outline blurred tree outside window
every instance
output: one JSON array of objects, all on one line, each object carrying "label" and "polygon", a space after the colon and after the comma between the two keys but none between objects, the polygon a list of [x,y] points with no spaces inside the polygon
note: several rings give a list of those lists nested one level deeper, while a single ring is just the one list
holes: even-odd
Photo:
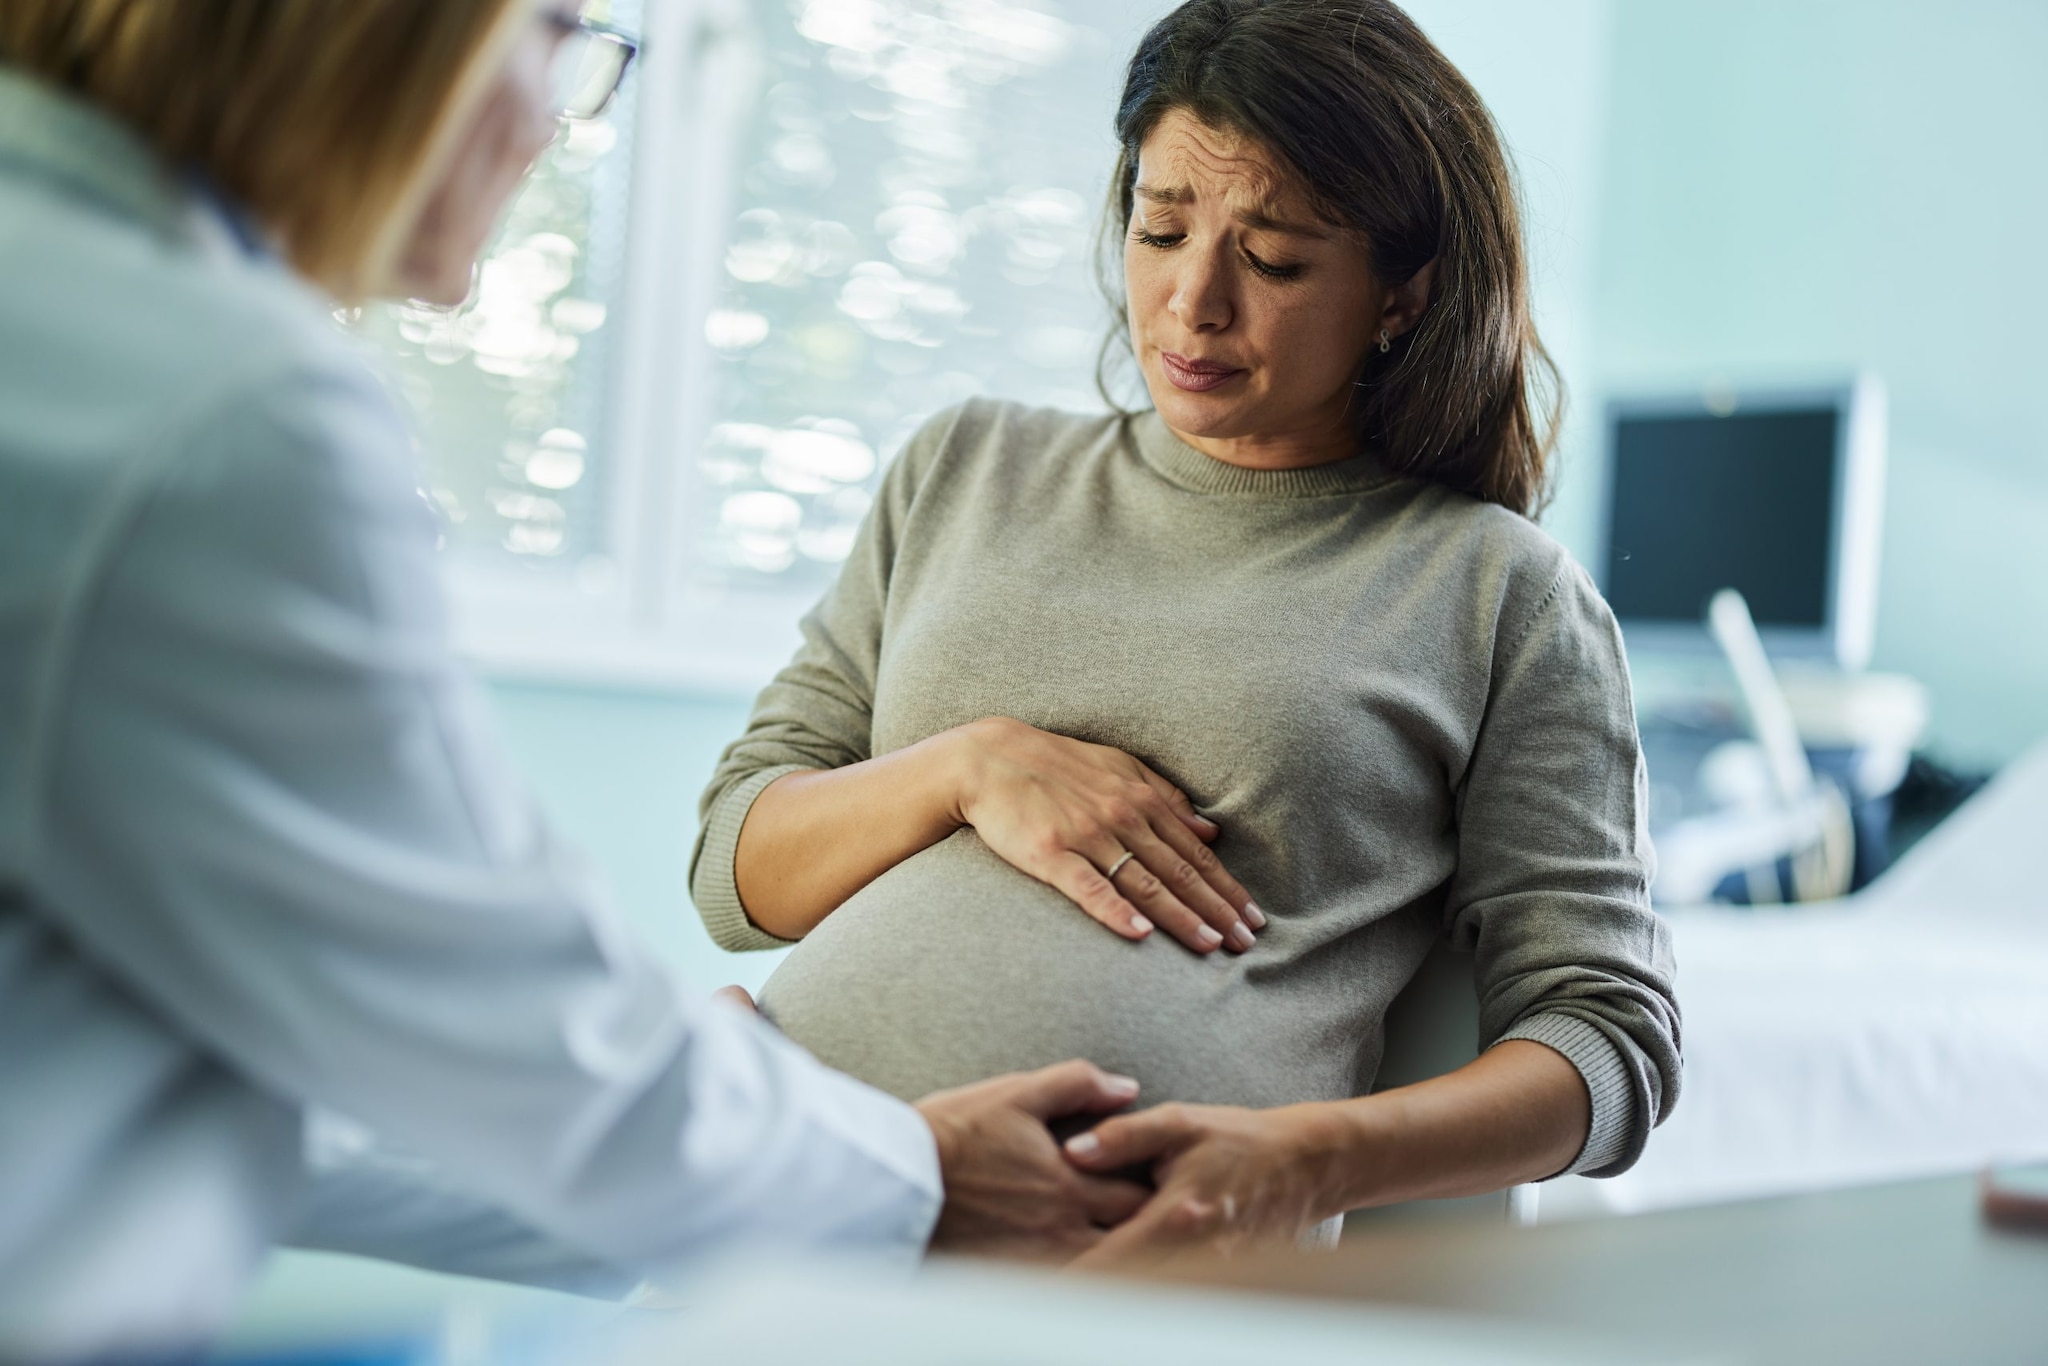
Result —
[{"label": "blurred tree outside window", "polygon": [[[654,61],[642,62],[603,122],[568,126],[512,207],[482,264],[473,298],[455,310],[398,304],[367,309],[352,325],[386,354],[420,433],[426,491],[445,521],[447,554],[462,566],[561,595],[644,592],[649,601],[794,602],[817,595],[846,557],[886,464],[930,415],[975,393],[1087,411],[1101,409],[1093,374],[1107,316],[1092,276],[1092,252],[1114,149],[1109,126],[1127,52],[1059,0],[741,0],[732,10],[756,77],[742,91],[734,181],[712,197],[729,206],[719,241],[635,214],[636,127],[687,102],[646,82]],[[691,303],[628,272],[633,229],[699,257],[715,289]],[[696,344],[625,364],[628,313],[689,307]],[[630,29],[664,18],[673,42],[720,0],[609,0],[590,13]],[[651,554],[623,530],[638,513],[622,501],[680,481],[669,555]],[[664,183],[637,187],[680,215],[703,193],[702,169],[641,155],[637,173]],[[627,430],[678,391],[697,394],[695,427],[639,440]],[[669,482],[632,477],[631,461],[671,462]],[[704,632],[671,614],[642,629]],[[671,588],[647,592],[633,577],[658,573]],[[651,392],[623,393],[629,374]]]},{"label": "blurred tree outside window", "polygon": [[[471,299],[454,310],[411,304],[377,305],[365,310],[354,326],[387,355],[421,441],[426,491],[442,516],[448,553],[460,559],[603,579],[616,573],[609,501],[613,480],[605,458],[616,434],[608,429],[623,301],[637,81],[630,79],[603,120],[567,124],[513,203],[481,262]],[[589,6],[590,17],[637,29],[640,0],[613,0]]]},{"label": "blurred tree outside window", "polygon": [[759,6],[765,73],[724,253],[724,294],[705,320],[706,337],[718,355],[714,421],[699,451],[695,573],[739,587],[768,580],[822,584],[847,554],[883,465],[931,414],[976,393],[1081,410],[1100,409],[1092,378],[1105,317],[1089,262],[1114,148],[1107,124],[1120,72],[1106,40],[1046,0],[804,0]]}]

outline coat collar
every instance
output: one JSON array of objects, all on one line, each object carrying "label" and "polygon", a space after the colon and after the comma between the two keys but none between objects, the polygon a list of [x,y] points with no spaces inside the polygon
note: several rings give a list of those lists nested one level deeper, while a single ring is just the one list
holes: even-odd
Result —
[{"label": "coat collar", "polygon": [[56,184],[96,201],[100,206],[172,237],[188,231],[190,196],[159,158],[124,126],[80,100],[19,71],[0,66],[0,165]]},{"label": "coat collar", "polygon": [[119,121],[78,98],[25,73],[0,64],[0,169],[40,179],[93,201],[103,209],[144,226],[168,240],[217,242],[224,237],[245,256],[271,255],[260,231],[245,213],[195,173],[179,174]]}]

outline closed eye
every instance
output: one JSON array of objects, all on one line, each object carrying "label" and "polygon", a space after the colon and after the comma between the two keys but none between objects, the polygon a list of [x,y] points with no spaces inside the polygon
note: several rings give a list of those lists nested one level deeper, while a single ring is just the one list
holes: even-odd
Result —
[{"label": "closed eye", "polygon": [[1290,280],[1296,278],[1302,273],[1303,267],[1299,265],[1282,265],[1265,262],[1249,252],[1244,252],[1245,261],[1258,273],[1269,278],[1280,280]]},{"label": "closed eye", "polygon": [[[1264,277],[1277,280],[1291,280],[1299,277],[1304,269],[1300,264],[1288,265],[1267,262],[1249,252],[1240,252],[1247,264],[1257,273]],[[1157,234],[1141,227],[1133,227],[1132,239],[1140,244],[1157,249],[1170,249],[1185,240],[1185,234]]]}]

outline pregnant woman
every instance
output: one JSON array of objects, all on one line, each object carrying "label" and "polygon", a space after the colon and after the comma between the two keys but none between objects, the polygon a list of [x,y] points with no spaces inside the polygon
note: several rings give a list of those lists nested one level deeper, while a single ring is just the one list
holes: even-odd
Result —
[{"label": "pregnant woman", "polygon": [[[1511,173],[1491,118],[1472,88],[1401,11],[1383,0],[1192,0],[1141,41],[1119,107],[1112,211],[1120,233],[1126,332],[1154,408],[1092,417],[976,401],[932,420],[895,463],[841,579],[806,620],[801,650],[765,691],[706,792],[692,891],[714,937],[729,948],[797,946],[764,990],[762,1009],[826,1062],[905,1097],[1079,1054],[1141,1079],[1146,1108],[1069,1142],[1074,1162],[1102,1170],[1148,1161],[1163,1196],[1101,1245],[1105,1255],[1178,1242],[1295,1238],[1350,1208],[1628,1168],[1676,1097],[1681,1068],[1668,936],[1648,905],[1642,773],[1622,646],[1610,613],[1578,566],[1529,519],[1543,489],[1554,414],[1532,412],[1531,387],[1550,368],[1532,329]],[[1473,953],[1485,1053],[1449,1077],[1373,1096],[1386,1008],[1443,936]]]}]

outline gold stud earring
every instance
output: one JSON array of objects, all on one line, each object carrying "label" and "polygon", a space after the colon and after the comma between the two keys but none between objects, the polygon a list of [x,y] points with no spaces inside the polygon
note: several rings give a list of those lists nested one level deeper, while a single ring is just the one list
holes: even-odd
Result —
[{"label": "gold stud earring", "polygon": [[1383,354],[1390,352],[1391,346],[1389,332],[1386,328],[1379,331],[1378,350]]}]

